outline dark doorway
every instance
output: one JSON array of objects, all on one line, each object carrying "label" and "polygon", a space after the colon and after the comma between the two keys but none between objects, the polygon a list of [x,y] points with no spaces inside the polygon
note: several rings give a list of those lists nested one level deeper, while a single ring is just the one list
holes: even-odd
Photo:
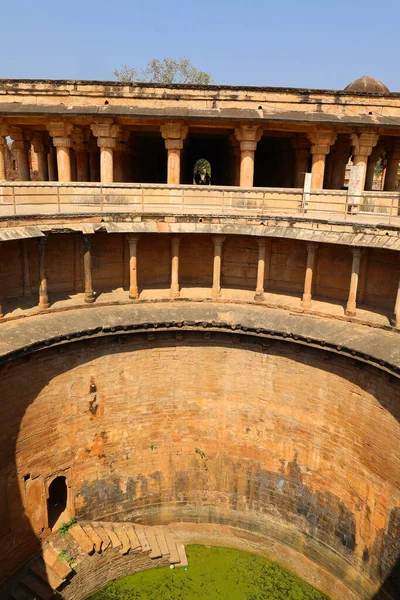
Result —
[{"label": "dark doorway", "polygon": [[167,151],[165,147],[165,141],[162,137],[160,132],[132,133],[132,151],[130,155],[131,164],[130,167],[130,181],[137,183],[167,183]]},{"label": "dark doorway", "polygon": [[67,502],[67,492],[66,477],[62,476],[58,476],[52,481],[49,487],[48,508],[48,523],[50,528],[52,529],[62,513],[66,510]]},{"label": "dark doorway", "polygon": [[290,188],[294,186],[295,166],[295,154],[291,144],[291,139],[287,137],[281,137],[263,136],[258,143],[255,155],[255,163],[254,186],[259,187],[267,187]]},{"label": "dark doorway", "polygon": [[181,182],[184,184],[190,184],[194,183],[194,166],[199,159],[205,157],[210,166],[210,172],[212,167],[212,185],[230,186],[234,184],[234,157],[230,140],[228,134],[216,133],[204,133],[190,132],[184,144],[184,149],[182,155]]}]

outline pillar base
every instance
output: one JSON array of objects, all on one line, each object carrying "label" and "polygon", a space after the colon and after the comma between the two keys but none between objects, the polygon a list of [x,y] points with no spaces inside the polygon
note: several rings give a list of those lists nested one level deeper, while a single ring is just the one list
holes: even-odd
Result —
[{"label": "pillar base", "polygon": [[218,299],[222,296],[221,295],[220,291],[212,291],[211,296],[212,299]]},{"label": "pillar base", "polygon": [[302,300],[301,301],[300,306],[305,309],[309,309],[312,307],[312,303],[311,296],[309,295],[303,294]]},{"label": "pillar base", "polygon": [[170,297],[171,299],[175,299],[180,297],[180,290],[178,289],[172,289],[171,287],[170,292]]},{"label": "pillar base", "polygon": [[86,295],[85,293],[84,302],[87,303],[93,303],[95,302],[95,298],[92,291],[91,293],[90,293],[89,293]]},{"label": "pillar base", "polygon": [[396,328],[400,328],[400,316],[399,316],[395,314],[394,313],[390,320],[390,324],[394,327]]},{"label": "pillar base", "polygon": [[356,315],[356,311],[355,307],[345,308],[345,315],[349,317],[355,317]]},{"label": "pillar base", "polygon": [[135,291],[135,289],[130,289],[129,292],[129,299],[136,300],[138,300],[139,296],[139,295],[137,287]]},{"label": "pillar base", "polygon": [[47,302],[39,302],[38,306],[41,310],[45,310],[49,308],[50,306],[51,305]]},{"label": "pillar base", "polygon": [[254,296],[254,300],[259,301],[263,301],[264,299],[264,292],[262,291],[256,291]]}]

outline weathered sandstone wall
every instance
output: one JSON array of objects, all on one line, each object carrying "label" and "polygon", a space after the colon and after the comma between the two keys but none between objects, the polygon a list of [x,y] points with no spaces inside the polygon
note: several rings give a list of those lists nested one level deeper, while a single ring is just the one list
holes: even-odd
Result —
[{"label": "weathered sandstone wall", "polygon": [[47,534],[46,496],[49,484],[56,475],[67,476],[70,511],[85,519],[133,519],[151,524],[179,521],[226,524],[263,535],[304,555],[345,583],[361,598],[372,598],[374,588],[388,577],[398,558],[397,541],[400,534],[400,455],[400,390],[398,380],[367,366],[363,367],[348,359],[281,342],[271,342],[263,353],[256,344],[242,342],[232,334],[171,333],[146,335],[142,334],[64,345],[2,367],[0,382],[0,451],[2,458],[0,565],[4,576],[37,546],[37,536]]}]

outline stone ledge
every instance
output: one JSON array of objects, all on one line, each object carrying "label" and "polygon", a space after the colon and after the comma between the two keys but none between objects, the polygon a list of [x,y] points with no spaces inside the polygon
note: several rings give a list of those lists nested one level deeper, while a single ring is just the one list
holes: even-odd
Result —
[{"label": "stone ledge", "polygon": [[340,354],[377,367],[400,378],[400,346],[397,331],[366,327],[359,324],[252,305],[245,305],[184,302],[175,304],[158,302],[142,304],[116,305],[109,307],[92,306],[89,310],[80,308],[65,312],[40,315],[28,320],[22,319],[3,323],[0,329],[0,364],[37,351],[78,340],[110,335],[171,330],[201,330],[230,332],[259,339],[261,344],[269,339],[278,339],[309,346]]}]

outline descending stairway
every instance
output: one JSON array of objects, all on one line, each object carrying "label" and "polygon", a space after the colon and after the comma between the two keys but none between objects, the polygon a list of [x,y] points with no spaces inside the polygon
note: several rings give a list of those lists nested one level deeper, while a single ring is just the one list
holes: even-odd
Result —
[{"label": "descending stairway", "polygon": [[60,588],[65,587],[75,574],[74,568],[85,558],[92,556],[96,553],[103,554],[108,551],[116,549],[123,555],[135,552],[147,552],[151,559],[166,557],[170,563],[177,567],[187,567],[188,561],[184,545],[177,540],[167,527],[159,526],[150,527],[126,522],[115,523],[90,521],[77,524],[71,527],[66,536],[60,536],[57,532],[52,534],[43,545],[41,553],[30,560],[18,581],[12,589],[8,597],[11,600],[51,600]]}]

